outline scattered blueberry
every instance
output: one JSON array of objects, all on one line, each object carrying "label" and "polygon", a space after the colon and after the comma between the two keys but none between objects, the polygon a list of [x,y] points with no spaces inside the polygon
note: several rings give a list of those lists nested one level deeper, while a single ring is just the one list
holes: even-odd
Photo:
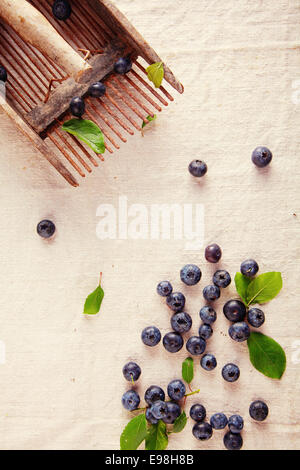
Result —
[{"label": "scattered blueberry", "polygon": [[202,338],[195,336],[191,336],[193,337],[190,337],[186,344],[186,348],[188,352],[192,355],[200,355],[205,351],[206,345],[206,341]]},{"label": "scattered blueberry", "polygon": [[259,269],[259,267],[256,261],[252,259],[247,259],[241,263],[240,270],[242,274],[248,277],[252,277],[255,276]]},{"label": "scattered blueberry", "polygon": [[40,221],[37,226],[37,233],[43,238],[50,238],[54,234],[56,229],[55,224],[51,221],[46,219],[41,221]]},{"label": "scattered blueberry", "polygon": [[122,404],[127,410],[132,411],[138,408],[140,402],[140,398],[138,394],[133,390],[128,390],[130,391],[125,392],[122,397]]},{"label": "scattered blueberry", "polygon": [[265,320],[265,316],[263,311],[261,309],[257,308],[250,308],[247,314],[247,319],[250,325],[256,328],[258,328],[263,324]]},{"label": "scattered blueberry", "polygon": [[136,382],[139,378],[141,374],[141,369],[139,365],[134,362],[129,362],[123,366],[123,374],[126,380],[132,382],[132,380]]},{"label": "scattered blueberry", "polygon": [[212,434],[212,427],[209,423],[205,422],[200,422],[202,423],[196,423],[193,427],[192,432],[195,438],[199,440],[207,440],[211,438]]},{"label": "scattered blueberry", "polygon": [[205,250],[205,256],[206,260],[212,263],[217,263],[220,259],[222,255],[222,252],[220,246],[215,243],[208,245]]},{"label": "scattered blueberry", "polygon": [[179,333],[184,333],[190,330],[192,325],[192,319],[190,315],[185,312],[177,312],[179,313],[174,313],[172,317],[171,318],[171,325],[174,331],[178,332]]},{"label": "scattered blueberry", "polygon": [[245,322],[238,322],[231,325],[228,331],[229,335],[234,341],[241,342],[245,341],[249,338],[250,334],[250,329],[247,323]]},{"label": "scattered blueberry", "polygon": [[180,273],[180,277],[182,281],[183,282],[187,285],[191,286],[196,284],[200,281],[202,273],[199,267],[193,264],[187,264],[181,269]]},{"label": "scattered blueberry", "polygon": [[167,403],[163,401],[159,400],[158,400],[151,406],[150,410],[152,415],[157,419],[162,419],[166,417],[167,415],[168,410]]},{"label": "scattered blueberry", "polygon": [[199,314],[202,321],[207,324],[211,324],[215,322],[217,317],[217,315],[214,309],[210,306],[205,306],[201,308]]},{"label": "scattered blueberry", "polygon": [[186,388],[184,384],[181,380],[177,379],[170,382],[167,389],[168,395],[172,400],[177,401],[181,400],[184,396],[186,392]]},{"label": "scattered blueberry", "polygon": [[162,388],[158,386],[154,385],[151,385],[146,391],[144,396],[145,400],[148,405],[151,405],[157,401],[164,401],[165,399],[165,394]]},{"label": "scattered blueberry", "polygon": [[201,177],[205,175],[207,171],[207,167],[206,163],[200,160],[195,160],[191,161],[188,167],[188,169],[191,175],[195,177]]},{"label": "scattered blueberry", "polygon": [[258,146],[260,147],[255,148],[253,152],[252,153],[252,161],[256,166],[260,167],[264,167],[268,165],[271,162],[272,158],[272,153],[268,148],[263,146]]},{"label": "scattered blueberry", "polygon": [[202,358],[201,357],[200,364],[205,370],[210,371],[214,369],[217,365],[217,362],[215,356],[211,354],[205,354]]},{"label": "scattered blueberry", "polygon": [[165,423],[169,424],[173,424],[177,417],[178,418],[179,417],[181,413],[181,409],[179,405],[176,403],[171,402],[167,402],[167,412],[166,416],[162,418]]},{"label": "scattered blueberry", "polygon": [[65,21],[66,20],[70,17],[72,10],[69,1],[65,0],[55,0],[54,5],[53,3],[52,10],[53,14],[56,19]]},{"label": "scattered blueberry", "polygon": [[106,91],[106,86],[101,82],[99,81],[94,83],[89,86],[88,92],[90,96],[98,98],[104,95]]},{"label": "scattered blueberry", "polygon": [[132,63],[130,59],[127,57],[122,58],[118,59],[114,65],[114,71],[119,74],[124,74],[130,71],[132,67]]},{"label": "scattered blueberry", "polygon": [[238,366],[232,363],[227,363],[222,369],[222,375],[225,381],[230,382],[234,382],[238,379],[240,375],[240,371]]},{"label": "scattered blueberry", "polygon": [[176,332],[168,332],[163,338],[163,345],[168,352],[175,353],[179,351],[183,346],[184,343],[182,338],[180,334]]},{"label": "scattered blueberry", "polygon": [[208,301],[214,301],[220,297],[220,288],[215,285],[209,285],[203,288],[203,297]]},{"label": "scattered blueberry", "polygon": [[152,415],[151,408],[147,408],[146,411],[145,415],[147,420],[150,424],[157,424],[159,420],[157,419]]},{"label": "scattered blueberry", "polygon": [[234,322],[239,322],[243,321],[246,315],[246,308],[243,302],[242,302],[238,300],[229,300],[224,304],[223,308],[223,312],[225,316],[229,321]]},{"label": "scattered blueberry", "polygon": [[161,281],[157,286],[157,293],[161,296],[166,297],[172,293],[173,289],[173,288],[170,282],[168,281]]},{"label": "scattered blueberry", "polygon": [[224,436],[223,441],[226,448],[226,449],[231,450],[240,450],[243,444],[243,440],[240,434],[235,434],[228,431]]},{"label": "scattered blueberry", "polygon": [[266,403],[260,400],[259,400],[252,402],[249,408],[249,413],[252,419],[256,420],[257,421],[264,421],[267,417],[269,412],[268,407]]},{"label": "scattered blueberry", "polygon": [[210,423],[214,429],[218,430],[223,429],[227,426],[228,422],[228,420],[225,414],[223,413],[216,413],[210,417]]},{"label": "scattered blueberry", "polygon": [[81,117],[84,114],[85,110],[85,103],[82,97],[73,97],[70,103],[70,110],[72,115],[77,117]]},{"label": "scattered blueberry", "polygon": [[201,422],[205,419],[206,415],[206,410],[204,406],[200,404],[194,404],[190,409],[190,416],[194,421]]},{"label": "scattered blueberry", "polygon": [[213,330],[211,326],[208,324],[203,324],[205,323],[201,324],[198,331],[199,335],[199,337],[203,338],[205,340],[209,339],[212,335],[213,334]]},{"label": "scattered blueberry", "polygon": [[239,415],[233,415],[229,417],[228,422],[228,426],[231,433],[237,434],[241,432],[244,426],[244,422],[243,418]]},{"label": "scattered blueberry", "polygon": [[217,287],[222,288],[226,288],[231,282],[231,277],[229,273],[225,270],[218,270],[214,273],[213,278],[213,282]]},{"label": "scattered blueberry", "polygon": [[151,347],[155,346],[160,342],[161,338],[161,334],[158,328],[154,326],[150,326],[143,329],[141,336],[142,342],[146,345]]},{"label": "scattered blueberry", "polygon": [[7,81],[7,72],[4,66],[0,65],[0,81],[5,82]]},{"label": "scattered blueberry", "polygon": [[185,296],[180,292],[172,292],[169,296],[168,294],[166,301],[169,308],[175,312],[179,312],[182,311],[185,305]]}]

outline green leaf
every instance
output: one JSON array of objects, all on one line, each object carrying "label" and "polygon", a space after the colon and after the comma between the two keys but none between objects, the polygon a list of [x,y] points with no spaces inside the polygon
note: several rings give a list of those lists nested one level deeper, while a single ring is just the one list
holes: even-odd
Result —
[{"label": "green leaf", "polygon": [[168,444],[168,438],[166,428],[166,426],[164,422],[160,420],[157,424],[153,424],[149,427],[147,432],[145,449],[148,450],[165,450]]},{"label": "green leaf", "polygon": [[185,427],[187,422],[187,418],[185,413],[184,410],[178,418],[177,417],[173,425],[173,427],[172,432],[177,433],[181,432]]},{"label": "green leaf", "polygon": [[273,299],[280,291],[282,287],[282,278],[280,272],[267,272],[258,276],[252,280],[248,286],[247,291],[247,305],[255,303],[265,303]]},{"label": "green leaf", "polygon": [[87,297],[84,306],[84,314],[89,314],[91,315],[96,314],[99,312],[103,298],[104,298],[104,292],[101,286],[101,280],[100,278],[100,282],[96,289]]},{"label": "green leaf", "polygon": [[276,379],[280,379],[285,371],[286,365],[286,356],[284,351],[280,345],[270,337],[258,332],[251,332],[250,336],[247,341],[251,364],[259,371],[268,377]]},{"label": "green leaf", "polygon": [[237,272],[234,279],[236,288],[237,291],[244,303],[247,305],[247,289],[252,280],[251,278],[245,276],[239,272]]},{"label": "green leaf", "polygon": [[190,384],[193,379],[194,375],[194,362],[192,358],[189,357],[185,359],[182,364],[182,374],[183,380],[189,384]]},{"label": "green leaf", "polygon": [[145,415],[146,414],[142,413],[131,420],[124,429],[120,437],[120,450],[136,450],[146,437],[147,433],[147,428]]},{"label": "green leaf", "polygon": [[[149,115],[148,115],[146,119],[150,122],[153,121],[155,121],[157,119],[157,115],[155,113],[153,117]],[[143,120],[142,125],[142,129],[149,123],[145,123]]]},{"label": "green leaf", "polygon": [[160,88],[162,81],[164,77],[164,71],[163,62],[158,62],[150,65],[146,70],[148,75],[148,79],[153,82],[156,88]]},{"label": "green leaf", "polygon": [[104,136],[100,128],[93,122],[89,120],[81,119],[72,119],[67,121],[62,125],[62,129],[75,136],[80,140],[86,143],[94,152],[99,153],[104,153],[105,149]]}]

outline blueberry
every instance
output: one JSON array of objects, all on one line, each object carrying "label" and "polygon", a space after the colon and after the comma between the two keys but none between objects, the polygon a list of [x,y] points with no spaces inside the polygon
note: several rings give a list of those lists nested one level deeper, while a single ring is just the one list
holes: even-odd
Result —
[{"label": "blueberry", "polygon": [[238,366],[232,363],[227,363],[222,369],[222,375],[225,381],[230,382],[234,382],[238,379],[240,375],[240,371]]},{"label": "blueberry", "polygon": [[252,259],[247,259],[241,263],[240,270],[242,274],[248,277],[252,277],[255,276],[259,269],[259,267],[256,261]]},{"label": "blueberry", "polygon": [[252,153],[252,161],[256,166],[260,167],[264,167],[268,165],[271,162],[272,158],[272,153],[268,148],[263,146],[258,146],[260,147],[255,148],[253,152]]},{"label": "blueberry", "polygon": [[206,260],[212,263],[217,263],[220,259],[222,255],[222,252],[220,246],[215,243],[208,245],[205,250],[205,256]]},{"label": "blueberry", "polygon": [[129,362],[123,366],[123,374],[126,380],[131,382],[133,381],[131,380],[136,381],[139,379],[141,373],[141,369],[138,364],[137,364],[134,362]]},{"label": "blueberry", "polygon": [[51,221],[46,219],[41,221],[40,221],[37,226],[37,233],[43,238],[50,238],[54,234],[56,229],[55,224]]},{"label": "blueberry", "polygon": [[200,364],[205,370],[210,371],[214,369],[217,365],[217,362],[215,356],[211,354],[205,354],[202,358],[201,357]]},{"label": "blueberry", "polygon": [[223,308],[223,312],[225,316],[229,321],[234,322],[239,322],[243,321],[246,315],[246,308],[242,301],[236,300],[229,300],[224,304]]},{"label": "blueberry", "polygon": [[114,65],[114,71],[119,74],[124,74],[130,71],[132,67],[132,63],[130,59],[127,57],[122,58],[118,59]]},{"label": "blueberry", "polygon": [[195,336],[191,336],[193,337],[190,337],[186,344],[186,348],[188,352],[192,355],[200,355],[205,351],[206,345],[206,341],[202,338]]},{"label": "blueberry", "polygon": [[174,353],[178,352],[183,346],[184,343],[182,338],[180,334],[176,332],[168,332],[163,338],[163,345],[168,352]]},{"label": "blueberry", "polygon": [[167,389],[168,395],[172,400],[177,401],[181,400],[184,396],[186,392],[186,388],[184,384],[181,380],[177,379],[170,382]]},{"label": "blueberry", "polygon": [[174,313],[172,317],[171,318],[171,325],[174,331],[178,332],[179,333],[184,333],[190,330],[192,325],[192,319],[190,315],[185,312],[177,312],[179,313]]},{"label": "blueberry", "polygon": [[154,418],[159,419],[157,420],[162,419],[167,416],[168,410],[167,403],[161,400],[158,400],[151,406],[150,411]]},{"label": "blueberry", "polygon": [[199,267],[193,264],[187,264],[181,269],[180,274],[181,281],[190,286],[197,284],[200,281],[202,273]]},{"label": "blueberry", "polygon": [[188,169],[191,175],[195,177],[200,177],[204,176],[207,172],[207,167],[206,163],[200,160],[195,160],[191,161],[188,167]]},{"label": "blueberry", "polygon": [[261,309],[257,308],[250,308],[247,314],[247,319],[250,325],[256,328],[258,328],[263,324],[265,320],[265,316],[263,311]]},{"label": "blueberry", "polygon": [[231,432],[232,433],[237,434],[241,432],[244,426],[244,422],[243,418],[239,415],[233,415],[229,417],[228,424],[229,429]]},{"label": "blueberry", "polygon": [[190,409],[190,416],[193,420],[197,422],[201,422],[205,419],[206,415],[206,410],[204,406],[200,404],[194,404]]},{"label": "blueberry", "polygon": [[175,312],[179,312],[182,311],[185,305],[185,296],[180,292],[172,292],[169,296],[168,294],[166,301],[169,308]]},{"label": "blueberry", "polygon": [[165,394],[162,388],[158,386],[154,385],[151,385],[146,391],[144,396],[145,400],[148,405],[151,405],[157,401],[164,401],[165,399]]},{"label": "blueberry", "polygon": [[204,324],[200,325],[198,332],[199,333],[199,337],[203,338],[205,340],[209,339],[212,335],[213,334],[213,330],[209,324]]},{"label": "blueberry", "polygon": [[227,426],[228,420],[225,414],[223,413],[216,413],[210,417],[210,423],[214,429],[218,430],[223,429]]},{"label": "blueberry", "polygon": [[4,66],[0,65],[0,81],[5,82],[7,81],[7,72]]},{"label": "blueberry", "polygon": [[214,309],[210,306],[205,306],[201,308],[199,314],[202,321],[207,324],[211,324],[215,322],[217,317],[217,315]]},{"label": "blueberry", "polygon": [[151,408],[147,408],[146,411],[145,415],[147,420],[150,424],[157,424],[159,420],[154,417],[151,411]]},{"label": "blueberry", "polygon": [[55,18],[59,20],[66,20],[70,17],[72,10],[69,1],[65,0],[55,0],[54,5],[53,3],[52,11]]},{"label": "blueberry", "polygon": [[231,325],[228,331],[229,335],[234,341],[241,342],[245,341],[249,338],[250,334],[250,329],[246,322],[238,322]]},{"label": "blueberry", "polygon": [[213,283],[220,288],[226,288],[231,282],[231,277],[229,273],[225,270],[218,270],[214,273],[213,278]]},{"label": "blueberry", "polygon": [[70,103],[70,110],[72,115],[77,117],[81,117],[84,114],[85,110],[85,103],[82,97],[73,97]]},{"label": "blueberry", "polygon": [[173,288],[170,282],[168,281],[161,281],[157,286],[157,293],[161,296],[166,297],[172,293],[173,289]]},{"label": "blueberry", "polygon": [[122,404],[127,410],[132,411],[138,408],[140,402],[140,398],[138,394],[133,390],[128,390],[130,391],[125,392],[122,397]]},{"label": "blueberry", "polygon": [[167,404],[167,412],[166,416],[162,418],[165,423],[169,424],[173,424],[177,417],[178,418],[179,417],[181,413],[181,409],[179,405],[177,403],[169,402]]},{"label": "blueberry", "polygon": [[99,81],[94,83],[89,86],[88,92],[90,96],[98,98],[104,95],[106,91],[106,86],[101,82]]},{"label": "blueberry", "polygon": [[220,288],[214,285],[209,285],[203,288],[203,297],[208,301],[214,301],[220,297]]},{"label": "blueberry", "polygon": [[224,436],[223,441],[226,448],[226,449],[231,450],[240,450],[243,444],[243,440],[240,434],[235,434],[228,431]]},{"label": "blueberry", "polygon": [[267,417],[269,412],[268,407],[266,403],[260,400],[259,400],[252,402],[249,408],[249,413],[251,417],[252,418],[257,421],[264,421]]},{"label": "blueberry", "polygon": [[202,423],[196,423],[193,427],[192,432],[195,438],[199,440],[207,440],[211,438],[212,434],[212,427],[209,423],[205,422],[200,422]]},{"label": "blueberry", "polygon": [[161,338],[161,334],[158,328],[154,326],[150,326],[145,328],[144,328],[141,334],[141,338],[143,343],[146,345],[151,347],[155,346],[160,342]]}]

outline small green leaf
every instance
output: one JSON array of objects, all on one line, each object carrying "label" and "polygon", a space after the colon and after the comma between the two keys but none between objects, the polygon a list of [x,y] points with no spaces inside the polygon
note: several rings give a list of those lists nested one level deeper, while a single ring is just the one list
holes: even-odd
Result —
[{"label": "small green leaf", "polygon": [[247,305],[255,303],[263,304],[273,299],[280,291],[282,287],[282,278],[280,272],[268,272],[260,275],[253,279],[248,286],[247,291]]},{"label": "small green leaf", "polygon": [[168,444],[168,438],[165,424],[163,421],[159,420],[157,424],[153,424],[148,428],[145,445],[145,449],[148,450],[165,450]]},{"label": "small green leaf", "polygon": [[[153,121],[155,121],[157,119],[157,115],[155,113],[153,117],[149,115],[148,115],[146,119],[150,122]],[[149,123],[145,123],[143,120],[142,125],[142,129]]]},{"label": "small green leaf", "polygon": [[247,341],[251,364],[260,372],[268,377],[276,379],[280,379],[285,371],[286,365],[286,356],[284,351],[278,343],[270,337],[258,332],[251,332],[250,336]]},{"label": "small green leaf", "polygon": [[96,289],[87,297],[84,306],[84,314],[89,314],[91,315],[96,314],[99,312],[103,298],[104,298],[104,292],[101,286],[101,279],[100,277],[100,282]]},{"label": "small green leaf", "polygon": [[236,288],[237,291],[244,303],[247,305],[247,289],[252,280],[251,278],[245,276],[239,272],[237,272],[234,279]]},{"label": "small green leaf", "polygon": [[194,375],[194,362],[192,358],[188,357],[183,361],[182,366],[182,374],[183,380],[189,384],[190,384],[193,379]]},{"label": "small green leaf", "polygon": [[120,437],[120,450],[136,450],[146,437],[147,433],[147,428],[145,415],[146,414],[142,413],[131,420],[124,429]]},{"label": "small green leaf", "polygon": [[80,140],[86,143],[94,152],[99,153],[104,153],[105,149],[104,136],[100,128],[93,122],[89,120],[81,119],[72,119],[67,121],[62,125],[62,129],[75,136]]},{"label": "small green leaf", "polygon": [[187,418],[185,413],[184,410],[178,418],[177,417],[173,425],[173,427],[172,432],[177,433],[181,432],[185,427],[187,422]]},{"label": "small green leaf", "polygon": [[156,88],[160,88],[162,81],[164,77],[164,71],[163,62],[158,62],[150,65],[146,70],[148,75],[148,79],[153,82]]}]

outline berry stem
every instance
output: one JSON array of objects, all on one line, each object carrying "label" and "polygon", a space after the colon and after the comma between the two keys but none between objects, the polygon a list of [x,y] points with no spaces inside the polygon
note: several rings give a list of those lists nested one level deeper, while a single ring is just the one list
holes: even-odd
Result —
[{"label": "berry stem", "polygon": [[190,393],[183,395],[186,397],[196,394],[200,392],[200,389],[193,391]]},{"label": "berry stem", "polygon": [[101,287],[102,279],[102,272],[100,272],[99,284]]}]

